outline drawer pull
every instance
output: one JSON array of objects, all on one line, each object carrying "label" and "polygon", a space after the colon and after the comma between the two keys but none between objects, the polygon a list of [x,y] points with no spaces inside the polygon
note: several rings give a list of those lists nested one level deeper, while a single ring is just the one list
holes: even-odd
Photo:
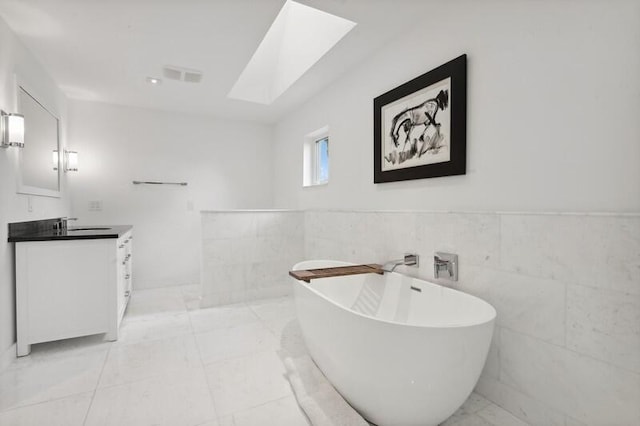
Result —
[{"label": "drawer pull", "polygon": [[131,258],[131,254],[127,254],[125,258],[127,260]]},{"label": "drawer pull", "polygon": [[125,247],[125,246],[126,245],[122,244],[120,245],[119,246],[120,250],[121,249]]},{"label": "drawer pull", "polygon": [[126,280],[130,279],[130,274],[126,274],[125,277]]},{"label": "drawer pull", "polygon": [[125,293],[125,297],[129,297],[130,293],[130,292],[128,289]]}]

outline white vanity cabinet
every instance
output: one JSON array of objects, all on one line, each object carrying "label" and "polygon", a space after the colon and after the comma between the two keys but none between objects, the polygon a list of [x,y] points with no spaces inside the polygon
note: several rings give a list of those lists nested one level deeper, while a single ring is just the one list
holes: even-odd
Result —
[{"label": "white vanity cabinet", "polygon": [[125,311],[132,285],[132,233],[130,227],[127,232],[120,234],[118,238],[74,239],[17,242],[15,246],[16,272],[17,355],[22,356],[29,354],[31,344],[94,334],[106,333],[106,340],[117,340],[119,326]]}]

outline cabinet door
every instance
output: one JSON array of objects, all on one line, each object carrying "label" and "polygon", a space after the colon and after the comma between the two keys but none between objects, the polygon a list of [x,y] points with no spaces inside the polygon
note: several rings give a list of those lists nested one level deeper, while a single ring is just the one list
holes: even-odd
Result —
[{"label": "cabinet door", "polygon": [[74,240],[70,241],[19,243],[16,249],[18,284],[20,288],[17,293],[18,319],[20,323],[19,332],[26,336],[29,343],[35,343],[109,331],[109,291],[115,280],[115,255],[112,242],[104,240]]}]

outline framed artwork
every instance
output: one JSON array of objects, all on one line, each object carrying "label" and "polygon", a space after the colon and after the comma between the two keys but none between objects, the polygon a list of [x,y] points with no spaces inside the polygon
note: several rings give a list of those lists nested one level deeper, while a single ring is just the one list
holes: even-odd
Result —
[{"label": "framed artwork", "polygon": [[466,174],[466,54],[455,59],[393,89],[379,96],[374,99],[374,183],[378,183]]}]

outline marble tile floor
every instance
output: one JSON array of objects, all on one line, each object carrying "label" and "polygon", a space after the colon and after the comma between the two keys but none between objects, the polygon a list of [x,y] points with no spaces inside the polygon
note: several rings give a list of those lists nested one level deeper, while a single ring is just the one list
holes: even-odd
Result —
[{"label": "marble tile floor", "polygon": [[[0,426],[66,426],[85,425],[144,426],[149,425],[184,426],[308,426],[308,421],[299,408],[284,373],[281,357],[303,355],[306,351],[295,317],[295,310],[291,298],[273,299],[197,310],[197,288],[193,286],[134,291],[117,342],[103,342],[102,335],[34,345],[30,356],[19,358],[0,374]],[[443,424],[447,426],[527,426],[523,422],[484,398],[474,393],[460,410]]]}]

